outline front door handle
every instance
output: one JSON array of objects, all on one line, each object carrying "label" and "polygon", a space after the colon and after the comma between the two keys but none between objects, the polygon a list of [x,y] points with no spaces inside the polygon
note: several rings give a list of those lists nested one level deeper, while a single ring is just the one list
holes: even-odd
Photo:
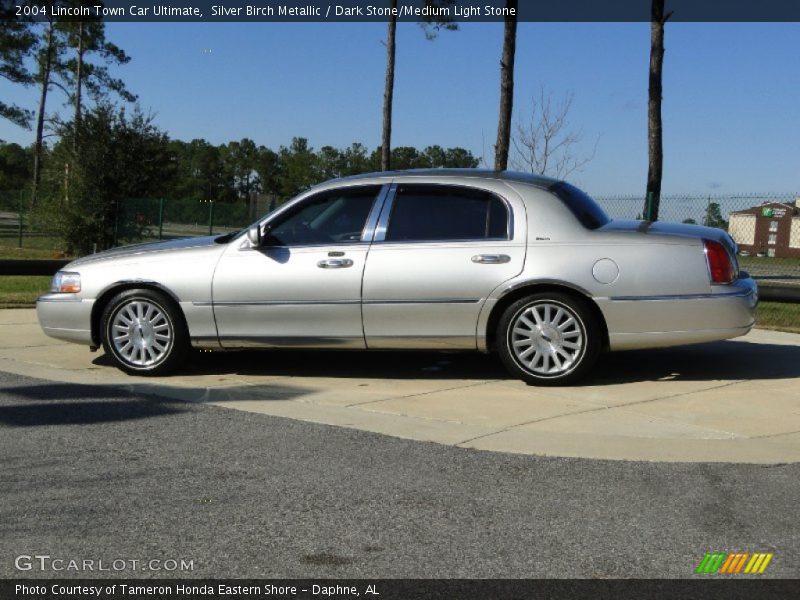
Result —
[{"label": "front door handle", "polygon": [[353,266],[353,260],[344,258],[333,258],[333,259],[320,260],[317,264],[318,268],[329,269],[347,268]]},{"label": "front door handle", "polygon": [[510,257],[508,255],[500,254],[481,254],[473,256],[471,259],[473,263],[489,264],[498,264],[507,263],[510,261]]}]

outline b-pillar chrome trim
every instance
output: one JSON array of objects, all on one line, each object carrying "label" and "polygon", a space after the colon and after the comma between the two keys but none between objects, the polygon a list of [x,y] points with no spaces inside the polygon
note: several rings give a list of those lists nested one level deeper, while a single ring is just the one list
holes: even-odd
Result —
[{"label": "b-pillar chrome trim", "polygon": [[386,199],[390,195],[392,186],[391,184],[384,184],[380,190],[368,216],[365,226],[362,233],[361,241],[369,243],[373,240]]}]

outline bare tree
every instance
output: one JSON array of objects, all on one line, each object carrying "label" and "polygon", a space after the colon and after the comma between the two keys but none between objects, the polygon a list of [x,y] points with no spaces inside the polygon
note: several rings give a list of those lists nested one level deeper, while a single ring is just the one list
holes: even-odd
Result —
[{"label": "bare tree", "polygon": [[590,152],[580,152],[580,145],[583,139],[582,131],[570,128],[568,119],[574,97],[574,93],[568,93],[560,101],[554,102],[551,94],[542,85],[538,99],[533,98],[529,119],[525,122],[520,121],[516,122],[516,134],[511,138],[515,154],[511,161],[512,166],[517,170],[530,172],[562,179],[581,169],[595,157],[599,135]]},{"label": "bare tree", "polygon": [[506,5],[509,13],[505,17],[503,49],[500,64],[500,100],[497,139],[495,146],[495,163],[494,168],[499,171],[507,169],[511,134],[511,124],[513,104],[514,70],[517,20],[517,0],[507,0]]},{"label": "bare tree", "polygon": [[662,116],[662,73],[664,53],[664,25],[672,13],[664,14],[664,8],[665,0],[652,0],[651,9],[651,43],[649,73],[648,130],[648,144],[649,162],[644,213],[646,219],[654,221],[658,219],[663,167]]}]

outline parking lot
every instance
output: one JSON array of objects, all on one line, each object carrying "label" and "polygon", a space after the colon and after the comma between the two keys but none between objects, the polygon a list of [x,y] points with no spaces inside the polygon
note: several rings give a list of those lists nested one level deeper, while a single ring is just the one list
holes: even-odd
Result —
[{"label": "parking lot", "polygon": [[130,378],[109,365],[102,353],[48,338],[40,331],[33,310],[0,310],[0,323],[6,333],[0,345],[0,370],[62,383],[110,385],[122,390],[210,404],[245,411],[345,427],[467,448],[539,455],[636,460],[766,463],[800,462],[800,335],[758,330],[739,340],[677,348],[606,355],[584,386],[538,389],[509,377],[496,358],[477,354],[332,352],[216,352],[197,354],[188,370],[169,378]]},{"label": "parking lot", "polygon": [[88,576],[92,573],[19,571],[13,561],[20,554],[48,554],[54,557],[138,561],[111,576],[164,577],[166,572],[140,568],[149,561],[191,560],[193,569],[167,573],[175,577],[691,577],[706,551],[774,552],[767,576],[798,577],[797,498],[800,494],[800,398],[796,392],[800,361],[797,336],[759,331],[742,340],[678,349],[606,356],[586,386],[556,389],[533,388],[509,378],[493,357],[424,353],[237,352],[199,354],[188,372],[157,380],[128,378],[109,366],[100,353],[48,339],[39,332],[32,310],[0,311],[4,337],[0,346],[0,451],[4,464],[0,497],[0,577]]}]

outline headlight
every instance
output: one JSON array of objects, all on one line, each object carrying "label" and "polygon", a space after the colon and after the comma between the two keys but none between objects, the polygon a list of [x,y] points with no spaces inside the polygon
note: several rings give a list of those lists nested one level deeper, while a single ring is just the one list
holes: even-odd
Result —
[{"label": "headlight", "polygon": [[73,272],[66,272],[58,271],[55,275],[52,281],[51,288],[51,292],[56,293],[77,293],[81,291],[81,278],[79,273]]}]

